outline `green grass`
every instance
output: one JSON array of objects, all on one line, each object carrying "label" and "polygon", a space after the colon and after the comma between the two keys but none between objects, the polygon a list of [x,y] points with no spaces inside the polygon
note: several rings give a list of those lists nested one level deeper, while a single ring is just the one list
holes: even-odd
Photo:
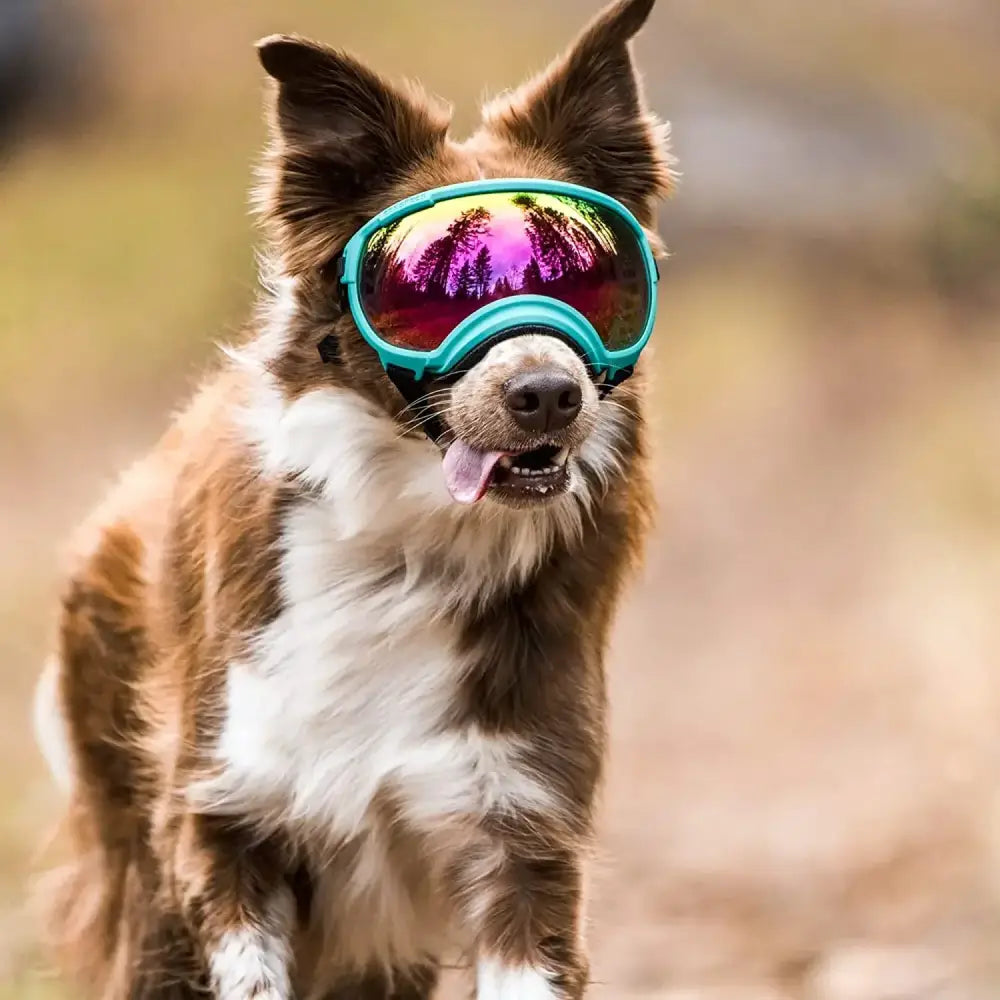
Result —
[{"label": "green grass", "polygon": [[0,983],[0,1000],[68,1000],[73,995],[50,976],[39,972],[20,975],[8,983]]},{"label": "green grass", "polygon": [[88,143],[74,149],[71,170],[62,157],[49,150],[25,157],[3,184],[3,196],[7,209],[0,218],[0,244],[13,249],[0,266],[0,329],[11,332],[0,340],[0,370],[6,401],[30,416],[51,400],[54,379],[70,397],[91,387],[106,391],[108,374],[124,383],[189,358],[239,320],[252,287],[251,230],[244,193],[251,146],[245,135],[220,145],[204,135],[173,135],[151,145]]}]

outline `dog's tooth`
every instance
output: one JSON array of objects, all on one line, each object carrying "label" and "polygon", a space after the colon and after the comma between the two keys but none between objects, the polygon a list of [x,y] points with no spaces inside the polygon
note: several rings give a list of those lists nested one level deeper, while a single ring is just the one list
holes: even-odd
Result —
[{"label": "dog's tooth", "polygon": [[506,469],[511,469],[511,456],[504,455],[498,460],[498,464],[502,467]]},{"label": "dog's tooth", "polygon": [[563,447],[556,454],[553,459],[555,465],[560,466],[564,465],[569,455],[569,447]]}]

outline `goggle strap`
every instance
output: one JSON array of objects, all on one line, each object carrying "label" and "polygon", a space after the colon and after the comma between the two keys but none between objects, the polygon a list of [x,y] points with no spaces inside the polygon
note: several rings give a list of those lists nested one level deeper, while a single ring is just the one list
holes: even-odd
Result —
[{"label": "goggle strap", "polygon": [[328,364],[338,364],[340,360],[339,342],[334,335],[330,334],[321,340],[317,346],[318,352],[322,361]]},{"label": "goggle strap", "polygon": [[[348,311],[349,305],[346,294],[346,289],[341,281],[344,271],[344,254],[339,252],[320,268],[320,275],[323,281],[333,281],[342,313]],[[339,342],[335,335],[329,333],[317,345],[317,350],[323,363],[330,364],[338,364],[340,360],[340,353]]]},{"label": "goggle strap", "polygon": [[619,385],[634,374],[634,365],[630,365],[619,369],[614,376],[610,376],[603,382],[596,385],[597,392],[600,400],[606,399],[615,387]]}]

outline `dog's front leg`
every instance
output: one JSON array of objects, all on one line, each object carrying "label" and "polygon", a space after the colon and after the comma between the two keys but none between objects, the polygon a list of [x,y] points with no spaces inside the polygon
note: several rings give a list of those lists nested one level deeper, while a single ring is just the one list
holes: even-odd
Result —
[{"label": "dog's front leg", "polygon": [[477,1000],[579,1000],[585,993],[589,967],[582,940],[583,909],[582,858],[573,850],[518,839],[517,845],[504,840],[466,868],[467,881],[463,893],[478,926],[477,965]]},{"label": "dog's front leg", "polygon": [[203,959],[215,1000],[291,1000],[291,941],[295,916],[294,897],[284,876],[285,866],[277,850],[267,843],[260,842],[225,818],[188,814],[182,819],[172,865],[174,892]]}]

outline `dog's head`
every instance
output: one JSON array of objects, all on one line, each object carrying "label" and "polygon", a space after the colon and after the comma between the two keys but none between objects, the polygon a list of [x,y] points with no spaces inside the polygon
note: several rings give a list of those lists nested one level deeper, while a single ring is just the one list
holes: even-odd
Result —
[{"label": "dog's head", "polygon": [[[269,369],[290,404],[317,389],[350,389],[391,427],[395,436],[416,438],[454,497],[532,507],[625,473],[621,455],[637,447],[640,412],[633,382],[602,401],[592,375],[571,348],[539,328],[502,341],[452,379],[428,386],[428,410],[414,412],[389,380],[375,354],[340,303],[333,264],[351,236],[373,215],[403,198],[442,185],[485,178],[525,177],[576,182],[619,199],[647,229],[653,226],[655,203],[671,184],[664,129],[645,108],[629,49],[629,41],[646,19],[654,0],[617,0],[586,28],[571,49],[538,77],[485,107],[482,127],[464,143],[448,138],[448,114],[415,86],[393,86],[349,56],[295,36],[273,36],[259,43],[260,62],[276,82],[272,110],[272,142],[264,167],[258,203],[275,245],[277,267],[287,292],[285,306],[272,308]],[[420,424],[430,411],[444,429],[436,447],[425,437]],[[325,341],[326,361],[317,349]]]}]

